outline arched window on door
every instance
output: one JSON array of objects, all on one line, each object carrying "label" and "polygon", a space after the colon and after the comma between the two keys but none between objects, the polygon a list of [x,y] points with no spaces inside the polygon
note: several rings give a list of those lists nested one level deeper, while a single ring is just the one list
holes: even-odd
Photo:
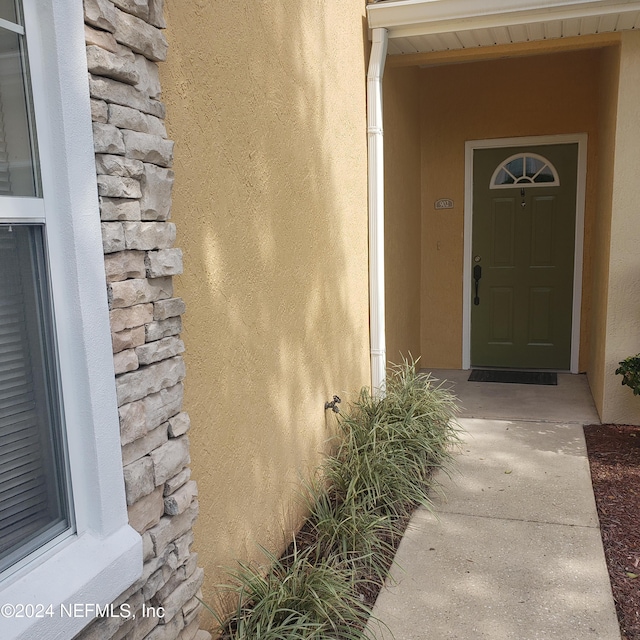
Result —
[{"label": "arched window on door", "polygon": [[497,166],[491,178],[490,189],[512,188],[516,186],[538,187],[559,186],[560,182],[558,174],[552,163],[542,156],[531,153],[519,153],[509,157]]}]

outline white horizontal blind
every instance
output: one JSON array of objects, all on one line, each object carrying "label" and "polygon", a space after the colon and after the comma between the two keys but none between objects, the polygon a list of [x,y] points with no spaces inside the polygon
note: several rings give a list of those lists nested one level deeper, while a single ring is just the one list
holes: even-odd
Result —
[{"label": "white horizontal blind", "polygon": [[56,437],[57,421],[50,397],[51,389],[47,374],[47,347],[43,338],[42,317],[37,308],[40,301],[37,289],[40,277],[36,252],[38,245],[35,236],[41,230],[36,227],[0,225],[0,571],[42,544],[42,537],[51,537],[67,525],[62,506],[60,474],[57,470]]},{"label": "white horizontal blind", "polygon": [[39,528],[47,513],[47,491],[41,451],[29,346],[25,332],[25,317],[24,300],[15,235],[5,227],[0,234],[0,251],[2,266],[0,273],[0,553],[4,552],[21,539]]}]

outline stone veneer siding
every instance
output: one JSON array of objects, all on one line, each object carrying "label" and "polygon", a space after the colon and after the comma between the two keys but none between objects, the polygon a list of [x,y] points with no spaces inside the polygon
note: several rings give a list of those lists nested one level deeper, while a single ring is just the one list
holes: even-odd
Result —
[{"label": "stone veneer siding", "polygon": [[[184,302],[173,296],[172,276],[182,273],[182,252],[173,246],[176,235],[175,225],[169,222],[171,203],[173,142],[167,139],[157,64],[166,58],[167,42],[164,35],[163,0],[84,0],[85,27],[98,188],[120,422],[124,476],[130,525],[142,535],[144,555],[143,577],[113,603],[116,607],[127,602],[136,619],[112,617],[98,619],[75,637],[80,640],[208,640],[211,635],[198,629],[199,600],[204,571],[197,567],[197,555],[190,551],[198,508],[196,483],[189,478],[189,416],[183,412],[184,344],[179,338]],[[165,617],[141,616],[141,605],[165,608]]]}]

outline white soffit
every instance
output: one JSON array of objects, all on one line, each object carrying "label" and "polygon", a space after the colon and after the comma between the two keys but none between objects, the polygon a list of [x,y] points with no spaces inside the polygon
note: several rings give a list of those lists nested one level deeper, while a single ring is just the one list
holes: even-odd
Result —
[{"label": "white soffit", "polygon": [[367,5],[369,28],[387,28],[389,36],[389,54],[406,54],[463,49],[615,32],[640,28],[640,1],[633,0],[387,0]]}]

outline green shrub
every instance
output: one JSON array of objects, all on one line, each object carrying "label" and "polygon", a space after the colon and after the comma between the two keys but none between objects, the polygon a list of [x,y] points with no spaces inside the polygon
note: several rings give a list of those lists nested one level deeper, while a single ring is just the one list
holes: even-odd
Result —
[{"label": "green shrub", "polygon": [[389,563],[387,559],[393,556],[393,540],[398,534],[390,517],[360,509],[358,504],[347,502],[333,490],[316,489],[311,494],[308,527],[314,540],[316,556],[342,567],[352,570],[356,579],[371,576],[383,582]]},{"label": "green shrub", "polygon": [[292,554],[279,559],[264,550],[269,567],[265,573],[263,568],[240,564],[240,569],[231,573],[233,584],[222,587],[237,596],[237,609],[228,619],[222,620],[212,611],[226,631],[225,639],[234,640],[319,640],[323,639],[350,640],[362,639],[362,625],[371,611],[352,593],[351,573],[324,560],[311,559],[308,553],[301,553],[294,547]]},{"label": "green shrub", "polygon": [[615,371],[616,375],[622,375],[622,384],[630,387],[633,391],[634,395],[640,395],[640,354],[627,358],[619,363],[620,366]]},{"label": "green shrub", "polygon": [[417,374],[414,362],[405,361],[400,365],[394,366],[387,378],[385,398],[373,398],[366,389],[361,394],[351,413],[340,419],[342,438],[336,455],[328,458],[324,469],[330,484],[347,505],[353,505],[358,511],[375,513],[381,516],[401,517],[417,504],[430,505],[428,492],[434,468],[446,468],[451,458],[451,449],[458,441],[458,430],[453,420],[456,407],[454,397],[429,377]]}]

